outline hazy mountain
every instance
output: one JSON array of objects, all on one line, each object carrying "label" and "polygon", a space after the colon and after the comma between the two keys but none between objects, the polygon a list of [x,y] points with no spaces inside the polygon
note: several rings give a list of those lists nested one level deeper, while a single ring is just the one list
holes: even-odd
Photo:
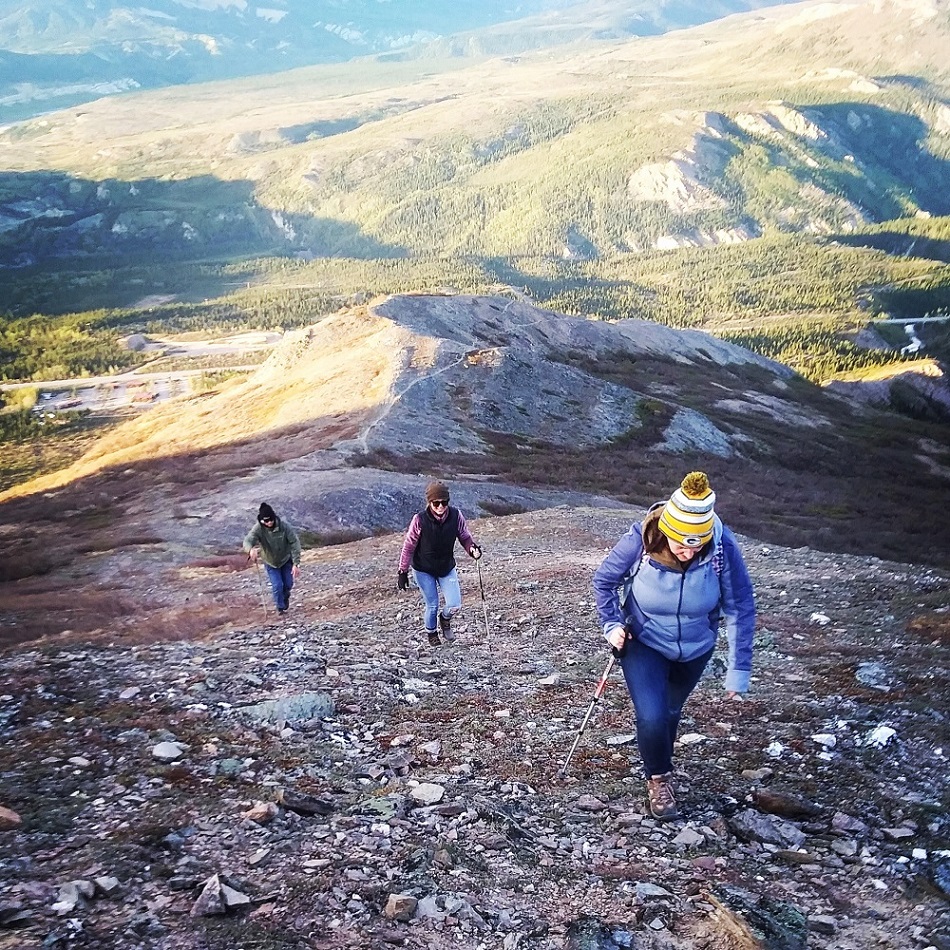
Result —
[{"label": "hazy mountain", "polygon": [[387,257],[424,254],[587,259],[653,249],[741,242],[773,230],[831,235],[892,218],[950,213],[950,90],[946,49],[950,47],[950,12],[946,0],[839,1],[776,7],[660,37],[612,42],[487,62],[458,59],[314,68],[272,76],[108,99],[10,128],[0,137],[10,172],[0,191],[0,260],[19,265],[78,255],[266,253],[312,256]]},{"label": "hazy mountain", "polygon": [[[513,53],[594,35],[618,37],[662,32],[764,5],[770,0],[728,0],[710,5],[697,2],[623,3],[618,0],[523,0],[517,4],[483,3],[474,0],[446,3],[435,0],[342,0],[316,4],[302,0],[276,0],[262,4],[240,0],[160,0],[141,7],[102,0],[50,0],[24,4],[0,3],[0,120],[11,120],[129,90],[272,72],[319,63],[340,62],[368,54],[431,55],[479,55],[501,51]],[[503,22],[506,27],[480,36],[479,30]]]}]

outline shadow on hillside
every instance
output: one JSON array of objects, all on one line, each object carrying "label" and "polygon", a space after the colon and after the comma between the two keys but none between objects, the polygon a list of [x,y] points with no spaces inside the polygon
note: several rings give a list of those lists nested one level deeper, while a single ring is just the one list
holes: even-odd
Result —
[{"label": "shadow on hillside", "polygon": [[[230,480],[249,476],[265,463],[270,467],[324,450],[356,433],[356,423],[336,416],[275,430],[221,446],[133,462],[124,462],[78,479],[61,488],[7,500],[0,504],[4,524],[22,524],[17,558],[0,559],[0,583],[50,573],[74,560],[78,555],[158,542],[169,535],[168,522],[186,520],[200,499],[224,487]],[[207,546],[228,542],[204,532],[188,530],[186,534],[195,539],[196,552],[207,553]],[[275,494],[293,497],[293,481],[275,486]],[[359,526],[360,509],[353,509],[354,525]],[[379,525],[372,525],[360,533],[369,536]],[[130,507],[138,510],[138,518],[127,515]],[[345,516],[339,517],[337,525],[345,525]]]},{"label": "shadow on hillside", "polygon": [[364,120],[357,118],[343,118],[345,119],[327,120],[306,123],[293,126],[284,127],[279,130],[282,137],[292,144],[300,144],[309,140],[325,138],[346,133],[358,129],[364,124]]},{"label": "shadow on hillside", "polygon": [[[355,464],[406,474],[428,473],[451,480],[457,472],[477,472],[532,489],[560,489],[601,495],[643,507],[663,499],[689,469],[707,470],[720,496],[720,514],[735,530],[773,544],[865,554],[950,568],[950,521],[931,518],[946,502],[946,480],[913,461],[917,441],[924,436],[939,440],[946,429],[882,418],[873,423],[839,414],[835,426],[799,427],[762,416],[719,412],[716,424],[739,427],[751,445],[769,445],[769,450],[747,458],[719,458],[697,451],[676,453],[656,451],[657,432],[665,425],[663,418],[620,441],[596,449],[596,465],[589,450],[576,450],[481,433],[495,447],[491,456],[432,454],[400,457],[375,451]],[[216,448],[118,465],[55,490],[6,501],[0,508],[4,523],[18,525],[16,556],[0,562],[0,582],[54,574],[86,554],[170,542],[194,546],[195,557],[240,543],[238,537],[216,537],[214,524],[194,515],[208,496],[255,472],[265,458],[269,466],[304,458],[353,436],[357,424],[348,418],[328,417]],[[404,512],[378,510],[368,503],[333,515],[337,529],[347,528],[347,538],[398,529]],[[310,495],[305,475],[296,485],[291,474],[275,483],[275,493],[298,511],[321,511],[321,500]],[[8,586],[0,595],[0,611],[14,591]],[[298,526],[319,532],[326,526],[301,522]],[[832,401],[816,389],[815,398]]]},{"label": "shadow on hillside", "polygon": [[[575,277],[565,273],[558,273],[550,277],[519,269],[517,258],[489,258],[484,261],[486,270],[496,282],[518,289],[523,289],[533,301],[562,299],[576,289],[583,289],[587,298],[597,287],[606,290],[617,289],[628,289],[631,285],[631,281],[627,279],[612,280],[581,272]],[[536,265],[536,259],[530,258],[531,263]]]},{"label": "shadow on hillside", "polygon": [[[155,284],[163,284],[161,271],[167,264],[246,259],[273,255],[306,258],[344,256],[349,258],[373,259],[403,256],[404,249],[377,242],[350,223],[275,210],[259,205],[250,181],[224,181],[208,175],[177,181],[155,179],[90,181],[55,172],[3,173],[0,177],[0,269],[84,267],[108,270],[135,265],[153,268]],[[130,289],[127,301],[108,304],[119,307],[156,291],[140,284]],[[76,306],[65,301],[52,312],[64,312]],[[19,301],[7,299],[4,305],[15,312]]]},{"label": "shadow on hillside", "polygon": [[[647,451],[634,445],[598,450],[596,467],[591,465],[590,454],[520,447],[490,467],[500,479],[529,487],[563,488],[605,495],[644,508],[666,499],[688,470],[706,470],[718,494],[717,512],[734,531],[769,543],[793,548],[806,547],[823,551],[866,555],[950,570],[950,526],[928,520],[928,507],[946,504],[946,480],[907,466],[906,446],[883,453],[869,450],[857,463],[849,451],[843,454],[834,433],[821,441],[827,464],[815,471],[809,470],[810,461],[803,460],[793,468],[747,459],[726,460],[695,451],[678,454]],[[409,470],[470,470],[479,460],[468,457],[423,455],[410,459]],[[803,432],[789,435],[790,447],[807,444]]]},{"label": "shadow on hillside", "polygon": [[893,74],[889,75],[873,76],[875,81],[891,85],[904,85],[909,87],[918,91],[932,91],[934,87],[932,82],[922,77],[906,74]]},{"label": "shadow on hillside", "polygon": [[877,308],[895,318],[912,320],[933,311],[946,310],[950,309],[950,286],[929,288],[908,288],[897,286],[887,286],[873,289],[873,295]]},{"label": "shadow on hillside", "polygon": [[[832,193],[840,194],[863,208],[875,208],[884,220],[907,215],[906,197],[931,214],[942,215],[950,213],[950,162],[934,155],[925,147],[930,129],[917,116],[861,102],[844,102],[803,107],[803,111],[823,129],[831,133],[831,147],[842,150],[841,158],[847,163],[858,162],[867,167],[876,169],[876,184],[850,171],[822,169],[815,171],[799,167],[794,173],[800,178],[825,180],[832,185]],[[880,194],[881,172],[891,180],[885,185],[886,195]]]},{"label": "shadow on hillside", "polygon": [[836,235],[834,239],[836,243],[848,246],[872,248],[894,256],[914,257],[937,261],[950,264],[950,240],[934,238],[897,231],[888,230],[869,234],[846,234]]}]

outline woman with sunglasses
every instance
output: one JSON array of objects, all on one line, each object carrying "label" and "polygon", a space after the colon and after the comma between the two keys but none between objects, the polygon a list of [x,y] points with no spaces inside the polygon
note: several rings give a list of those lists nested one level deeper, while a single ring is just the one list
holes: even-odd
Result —
[{"label": "woman with sunglasses", "polygon": [[[429,644],[435,646],[440,644],[439,630],[447,642],[455,639],[451,624],[453,617],[461,607],[461,593],[454,555],[455,541],[459,541],[471,557],[476,560],[482,555],[468,528],[464,515],[456,508],[449,505],[450,496],[447,488],[440,480],[428,483],[425,492],[426,508],[413,516],[404,539],[398,566],[397,583],[400,590],[408,590],[410,565],[424,601],[424,628]],[[440,591],[444,603],[440,611]]]},{"label": "woman with sunglasses", "polygon": [[636,714],[637,741],[646,779],[650,811],[660,821],[679,817],[672,781],[672,753],[682,708],[698,682],[715,648],[720,620],[724,620],[728,643],[728,668],[725,683],[728,698],[737,698],[749,686],[756,607],[751,580],[736,538],[714,513],[716,497],[704,472],[689,473],[669,500],[652,506],[642,523],[635,523],[602,562],[594,577],[595,602],[606,639],[617,653]]},{"label": "woman with sunglasses", "polygon": [[278,614],[283,614],[288,610],[291,590],[300,573],[301,546],[297,533],[290,523],[278,517],[270,505],[265,502],[260,505],[256,523],[243,541],[243,549],[248,553],[249,559],[256,562],[259,558],[264,562]]}]

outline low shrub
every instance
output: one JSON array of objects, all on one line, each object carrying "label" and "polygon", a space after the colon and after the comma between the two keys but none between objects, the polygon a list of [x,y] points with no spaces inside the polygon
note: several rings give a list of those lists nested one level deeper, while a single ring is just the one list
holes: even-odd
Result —
[{"label": "low shrub", "polygon": [[494,516],[505,516],[524,513],[529,509],[517,503],[502,499],[487,499],[479,502],[479,506],[483,513]]}]

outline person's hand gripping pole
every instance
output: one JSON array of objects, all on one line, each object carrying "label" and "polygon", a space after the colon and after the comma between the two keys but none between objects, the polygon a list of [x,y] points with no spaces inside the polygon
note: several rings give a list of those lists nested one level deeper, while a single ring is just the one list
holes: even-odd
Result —
[{"label": "person's hand gripping pole", "polygon": [[570,762],[577,748],[581,738],[590,720],[597,703],[605,691],[609,676],[617,660],[621,658],[626,647],[626,633],[620,647],[614,646],[611,638],[612,649],[610,659],[598,683],[593,696],[574,741],[567,758],[559,771],[559,776],[563,778],[566,774]]}]

